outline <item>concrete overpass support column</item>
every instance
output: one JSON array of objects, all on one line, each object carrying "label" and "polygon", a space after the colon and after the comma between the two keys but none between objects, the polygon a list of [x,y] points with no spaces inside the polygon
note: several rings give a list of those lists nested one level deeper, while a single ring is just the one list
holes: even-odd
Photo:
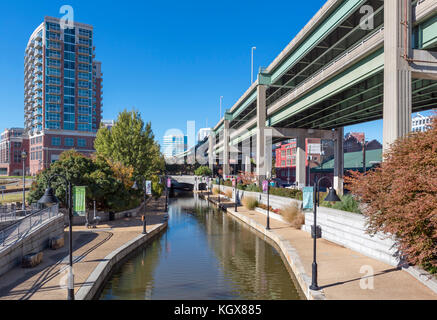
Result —
[{"label": "concrete overpass support column", "polygon": [[256,155],[256,174],[259,185],[264,180],[266,175],[265,160],[265,138],[266,116],[266,85],[258,85],[257,90],[257,116]]},{"label": "concrete overpass support column", "polygon": [[224,136],[223,134],[224,140],[223,159],[223,175],[226,176],[230,174],[229,155],[230,150],[229,149],[229,124],[229,120],[224,120]]},{"label": "concrete overpass support column", "polygon": [[334,153],[334,177],[333,186],[336,191],[338,195],[343,195],[344,189],[343,187],[344,183],[344,154],[343,150],[344,150],[343,144],[344,132],[344,127],[335,130]]},{"label": "concrete overpass support column", "polygon": [[209,144],[208,157],[209,167],[213,173],[214,170],[214,165],[215,161],[214,152],[215,139],[215,135],[212,131],[209,136]]},{"label": "concrete overpass support column", "polygon": [[296,185],[301,188],[306,186],[306,140],[305,136],[301,135],[296,138]]},{"label": "concrete overpass support column", "polygon": [[[384,0],[384,32],[385,36],[384,43],[384,96],[383,119],[383,144],[384,152],[388,150],[390,146],[395,140],[408,134],[411,130],[412,96],[412,77],[406,57],[411,55],[411,13],[412,9],[411,4],[411,0]],[[405,22],[405,14],[407,18]]]}]

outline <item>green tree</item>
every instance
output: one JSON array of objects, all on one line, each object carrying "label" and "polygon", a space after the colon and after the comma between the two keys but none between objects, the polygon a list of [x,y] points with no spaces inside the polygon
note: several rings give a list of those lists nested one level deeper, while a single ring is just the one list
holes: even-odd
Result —
[{"label": "green tree", "polygon": [[195,175],[198,176],[211,176],[212,174],[212,173],[211,169],[207,166],[202,166],[195,170]]},{"label": "green tree", "polygon": [[134,171],[134,176],[142,175],[149,179],[158,174],[164,170],[164,158],[160,151],[160,146],[156,141],[152,131],[150,122],[145,124],[141,117],[140,113],[134,110],[130,111],[125,110],[120,113],[116,122],[112,129],[102,128],[98,131],[95,141],[95,147],[98,156],[111,160],[113,162],[118,162],[127,167],[132,167]]}]

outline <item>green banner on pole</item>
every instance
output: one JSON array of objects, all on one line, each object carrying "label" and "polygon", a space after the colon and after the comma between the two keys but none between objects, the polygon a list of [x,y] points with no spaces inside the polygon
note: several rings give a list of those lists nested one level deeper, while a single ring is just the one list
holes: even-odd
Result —
[{"label": "green banner on pole", "polygon": [[313,209],[313,198],[314,188],[312,187],[304,187],[303,190],[303,209]]},{"label": "green banner on pole", "polygon": [[80,216],[84,216],[86,212],[86,187],[74,187],[73,192],[73,202],[74,206],[73,207],[74,213]]}]

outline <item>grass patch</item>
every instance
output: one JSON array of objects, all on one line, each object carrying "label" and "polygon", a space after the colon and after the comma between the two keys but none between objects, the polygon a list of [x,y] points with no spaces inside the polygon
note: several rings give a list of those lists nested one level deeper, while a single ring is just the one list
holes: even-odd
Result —
[{"label": "grass patch", "polygon": [[258,205],[258,201],[253,197],[244,197],[242,200],[242,202],[245,208],[249,210],[254,210]]},{"label": "grass patch", "polygon": [[229,199],[232,198],[233,194],[232,190],[228,189],[225,191],[226,198],[227,196]]},{"label": "grass patch", "polygon": [[[22,193],[16,194],[4,194],[4,195],[3,199],[0,192],[0,203],[3,204],[17,202],[22,202]],[[26,199],[27,201],[28,193],[28,192],[26,192]]]},{"label": "grass patch", "polygon": [[305,222],[305,216],[301,210],[300,209],[297,203],[291,203],[291,204],[284,206],[281,210],[280,208],[280,213],[284,218],[287,221],[296,229],[300,229]]}]

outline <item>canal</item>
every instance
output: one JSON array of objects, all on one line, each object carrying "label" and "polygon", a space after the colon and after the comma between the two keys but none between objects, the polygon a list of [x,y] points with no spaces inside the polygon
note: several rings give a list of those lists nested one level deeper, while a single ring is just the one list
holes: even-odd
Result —
[{"label": "canal", "polygon": [[206,201],[199,199],[195,197],[173,199],[169,207],[169,222],[168,229],[124,262],[114,271],[101,292],[100,300],[212,300],[219,299],[268,300],[273,299],[292,300],[303,299],[303,295],[297,290],[291,272],[286,268],[280,252],[242,223],[227,214],[209,206]]}]

